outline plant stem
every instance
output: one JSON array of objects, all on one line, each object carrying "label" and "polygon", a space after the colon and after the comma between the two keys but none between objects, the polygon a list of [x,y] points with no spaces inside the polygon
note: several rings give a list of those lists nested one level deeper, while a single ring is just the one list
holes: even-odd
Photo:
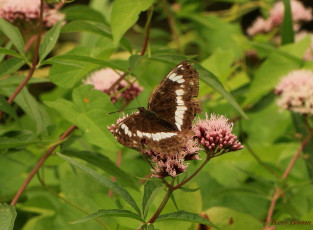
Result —
[{"label": "plant stem", "polygon": [[177,46],[178,50],[182,53],[182,49],[180,39],[179,40],[180,35],[175,23],[175,19],[174,19],[172,14],[169,8],[168,4],[166,0],[162,0],[162,2],[164,7],[165,15],[166,13],[168,23],[170,27],[171,31],[173,35],[173,38]]},{"label": "plant stem", "polygon": [[[299,158],[301,153],[305,147],[309,142],[312,137],[312,129],[308,127],[308,135],[304,141],[301,144],[297,150],[296,154],[294,156],[291,160],[282,177],[282,180],[285,180],[288,176],[297,159]],[[280,194],[280,190],[278,186],[277,186],[275,190],[274,194],[272,198],[266,221],[266,223],[269,223],[271,221],[275,206],[278,198],[279,198]]]},{"label": "plant stem", "polygon": [[151,24],[151,20],[153,12],[153,8],[151,7],[150,7],[147,13],[147,20],[145,28],[145,32],[146,31],[144,44],[141,51],[140,55],[143,56],[145,54],[147,46],[148,46],[150,32]]},{"label": "plant stem", "polygon": [[[13,205],[15,205],[22,194],[34,176],[47,159],[50,156],[60,143],[59,141],[58,143],[49,148],[47,151],[40,159],[32,170],[19,189],[12,200],[10,204]],[[61,135],[59,139],[60,141],[63,140],[71,134],[76,128],[76,127],[77,126],[73,125]]]},{"label": "plant stem", "polygon": [[[40,41],[41,41],[42,28],[43,14],[44,0],[41,0],[40,9],[40,16],[38,22],[38,27],[36,44],[34,54],[31,68],[30,68],[26,77],[20,84],[14,92],[9,98],[7,102],[11,105],[13,101],[20,92],[28,82],[31,78],[33,75],[33,74],[37,67],[38,58],[39,54]],[[2,116],[2,111],[0,111],[0,120]],[[27,49],[29,48],[27,47],[26,47]]]},{"label": "plant stem", "polygon": [[175,178],[172,178],[172,180],[170,186],[170,188],[169,186],[166,194],[158,209],[157,210],[151,218],[147,223],[148,224],[150,224],[154,222],[160,214],[164,208],[168,201],[171,195],[174,190],[173,183],[174,185]]},{"label": "plant stem", "polygon": [[180,183],[175,186],[174,186],[173,190],[175,190],[179,188],[188,182],[194,177],[198,174],[198,173],[206,164],[211,158],[209,154],[208,153],[204,162],[202,164],[191,176],[184,180]]}]

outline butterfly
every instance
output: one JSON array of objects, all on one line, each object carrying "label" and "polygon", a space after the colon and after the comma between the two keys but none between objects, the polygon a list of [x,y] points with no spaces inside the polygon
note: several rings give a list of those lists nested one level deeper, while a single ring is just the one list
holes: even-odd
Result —
[{"label": "butterfly", "polygon": [[149,99],[147,109],[143,107],[139,107],[137,112],[126,117],[118,123],[114,131],[114,135],[118,142],[124,146],[140,150],[147,147],[155,152],[164,153],[177,153],[181,146],[185,144],[186,136],[191,135],[192,123],[197,113],[201,113],[202,109],[200,103],[195,99],[198,95],[199,87],[199,75],[187,60],[182,62],[172,69],[162,81],[154,90]]}]

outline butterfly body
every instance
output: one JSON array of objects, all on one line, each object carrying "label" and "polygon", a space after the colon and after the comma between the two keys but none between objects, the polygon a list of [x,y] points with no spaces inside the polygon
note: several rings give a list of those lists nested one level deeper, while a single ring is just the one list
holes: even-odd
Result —
[{"label": "butterfly body", "polygon": [[199,103],[195,98],[198,94],[199,75],[186,60],[175,67],[163,80],[153,92],[150,97],[148,104],[148,109],[141,107],[138,108],[138,112],[127,117],[118,124],[114,133],[117,140],[124,146],[141,150],[146,146],[152,150],[157,152],[168,153],[176,153],[184,143],[186,136],[191,135],[191,128],[193,120],[196,114],[201,112],[201,107]]}]

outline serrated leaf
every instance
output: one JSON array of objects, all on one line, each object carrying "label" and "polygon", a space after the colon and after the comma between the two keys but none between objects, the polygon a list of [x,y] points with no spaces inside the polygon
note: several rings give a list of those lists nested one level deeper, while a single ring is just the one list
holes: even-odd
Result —
[{"label": "serrated leaf", "polygon": [[25,64],[25,61],[19,58],[13,57],[6,60],[0,65],[0,77],[2,77],[6,75],[10,74],[17,71],[21,67]]},{"label": "serrated leaf", "polygon": [[209,85],[215,90],[221,94],[245,119],[248,119],[247,115],[245,113],[237,102],[231,94],[227,92],[221,83],[217,78],[217,77],[207,70],[200,65],[196,63],[195,62],[194,67],[199,73],[200,79],[204,82]]},{"label": "serrated leaf", "polygon": [[125,189],[121,187],[116,183],[111,180],[111,179],[100,174],[95,171],[87,166],[82,164],[75,160],[62,154],[57,153],[57,155],[70,163],[81,170],[93,179],[99,183],[110,189],[117,194],[133,207],[138,214],[140,215],[140,211],[135,201],[132,197]]},{"label": "serrated leaf", "polygon": [[14,206],[5,204],[6,203],[2,204],[0,202],[0,229],[3,230],[13,230],[15,218],[16,218],[16,211]]},{"label": "serrated leaf", "polygon": [[153,180],[151,181],[147,181],[145,184],[144,189],[144,193],[143,197],[142,206],[143,214],[144,218],[146,218],[151,205],[156,195],[159,193],[160,189],[162,189],[162,184],[161,184],[158,182]]},{"label": "serrated leaf", "polygon": [[12,107],[7,101],[8,100],[4,100],[6,99],[0,95],[0,111],[2,111],[10,115],[17,121],[19,121],[19,120],[15,111]]},{"label": "serrated leaf", "polygon": [[25,46],[23,38],[20,32],[17,27],[14,26],[2,18],[0,18],[0,29],[10,40],[14,45],[19,52],[24,56],[25,52],[24,51],[24,46]]},{"label": "serrated leaf", "polygon": [[115,45],[117,45],[125,32],[138,20],[139,15],[141,12],[146,10],[153,4],[154,0],[131,0],[133,1],[125,0],[115,0],[113,3],[111,17],[111,26],[113,37],[113,41]]},{"label": "serrated leaf", "polygon": [[39,52],[39,63],[46,57],[53,48],[55,45],[58,39],[60,33],[62,20],[60,21],[54,25],[46,34],[40,45]]},{"label": "serrated leaf", "polygon": [[130,187],[134,189],[138,189],[132,177],[128,174],[115,165],[115,163],[113,162],[107,157],[99,153],[95,152],[81,151],[67,150],[62,152],[64,155],[77,157],[86,161],[89,163],[94,165],[110,175],[116,177],[117,181],[126,186]]},{"label": "serrated leaf", "polygon": [[100,210],[97,212],[87,216],[75,221],[71,222],[71,224],[75,224],[80,223],[97,218],[98,217],[107,216],[118,217],[122,217],[129,218],[141,221],[143,221],[140,216],[132,212],[127,210],[117,209],[111,209],[109,210]]},{"label": "serrated leaf", "polygon": [[166,220],[176,220],[192,222],[206,225],[214,227],[218,229],[212,222],[205,218],[204,218],[197,214],[184,211],[179,211],[177,212],[169,213],[162,215],[161,215],[157,218],[155,222],[158,222]]}]

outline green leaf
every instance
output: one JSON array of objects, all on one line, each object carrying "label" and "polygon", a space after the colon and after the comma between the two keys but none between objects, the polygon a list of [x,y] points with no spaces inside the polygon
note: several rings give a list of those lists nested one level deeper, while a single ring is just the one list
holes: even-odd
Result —
[{"label": "green leaf", "polygon": [[22,132],[13,132],[9,133],[10,135],[10,137],[5,136],[1,136],[0,139],[0,149],[13,148],[23,147],[34,143],[42,143],[42,141],[39,141],[35,140],[35,138],[34,134],[28,131],[24,131]]},{"label": "green leaf", "polygon": [[162,184],[159,183],[159,182],[152,180],[146,182],[144,188],[144,193],[143,197],[142,206],[143,214],[144,218],[146,218],[151,205],[155,197],[159,192],[162,188]]},{"label": "green leaf", "polygon": [[0,18],[0,29],[10,40],[14,45],[19,52],[24,56],[25,52],[24,51],[24,46],[25,46],[23,38],[20,32],[17,27],[14,26],[2,18]]},{"label": "green leaf", "polygon": [[140,211],[135,201],[127,191],[109,178],[102,175],[98,173],[92,169],[82,164],[71,158],[64,155],[58,153],[57,155],[70,163],[81,170],[93,179],[99,183],[110,189],[114,192],[119,195],[128,203],[134,208],[136,212],[140,215]]},{"label": "green leaf", "polygon": [[95,152],[81,151],[67,150],[62,152],[64,155],[77,157],[86,161],[89,163],[94,165],[110,175],[115,177],[120,184],[130,187],[134,189],[138,189],[133,178],[128,174],[122,170],[113,162],[107,157],[99,153]]},{"label": "green leaf", "polygon": [[195,62],[194,67],[199,73],[200,79],[204,82],[209,85],[223,96],[245,119],[248,119],[247,115],[245,113],[241,108],[239,104],[235,101],[234,97],[229,93],[228,93],[220,82],[217,78],[217,77],[207,70],[200,65],[196,63]]},{"label": "green leaf", "polygon": [[2,77],[6,75],[10,74],[17,71],[21,67],[25,64],[25,61],[19,58],[13,57],[5,61],[0,65],[0,77]]},{"label": "green leaf", "polygon": [[6,99],[0,95],[0,111],[2,111],[10,115],[17,121],[19,121],[17,115],[15,111],[12,107],[7,101],[8,100],[4,100]]},{"label": "green leaf", "polygon": [[[234,229],[232,230],[249,229],[262,229],[264,228],[263,224],[260,220],[260,219],[255,218],[251,215],[241,212],[225,207],[213,207],[211,208],[210,208],[204,212],[210,219],[214,220],[215,225],[217,225],[220,229],[227,230]],[[291,228],[286,228],[288,229],[296,229],[292,225]],[[234,221],[231,225],[229,224],[232,219]],[[284,213],[286,213],[285,211],[284,209]]]},{"label": "green leaf", "polygon": [[[14,101],[21,107],[33,122],[32,124],[27,124],[31,126],[36,127],[36,130],[37,134],[47,133],[47,128],[51,123],[50,117],[44,106],[35,99],[33,95],[30,94],[27,87],[24,87],[20,93],[17,96]],[[4,92],[4,94],[8,96],[12,95],[12,94],[16,88],[17,87],[13,85],[9,87],[2,87],[0,90]]]},{"label": "green leaf", "polygon": [[[264,96],[270,92],[278,83],[280,78],[287,74],[289,71],[297,69],[302,68],[303,64],[302,58],[304,53],[310,45],[310,38],[306,37],[297,43],[290,44],[280,47],[277,51],[273,50],[269,55],[269,56],[255,72],[253,81],[251,83],[248,95],[249,95],[244,102],[243,106],[250,106],[260,100]],[[282,54],[287,52],[287,55]]]},{"label": "green leaf", "polygon": [[67,7],[62,11],[66,14],[66,19],[69,20],[76,20],[74,21],[81,20],[85,20],[103,23],[105,23],[105,20],[103,16],[100,12],[93,9],[87,6],[83,5],[75,5]]},{"label": "green leaf", "polygon": [[131,0],[133,1],[125,0],[115,0],[113,3],[111,17],[111,26],[113,37],[113,41],[115,45],[117,45],[125,32],[132,26],[135,24],[138,19],[139,15],[141,12],[146,10],[153,4],[154,0]]},{"label": "green leaf", "polygon": [[40,45],[39,52],[39,63],[46,57],[53,48],[55,45],[58,39],[60,33],[62,20],[60,21],[54,25],[46,34]]},{"label": "green leaf", "polygon": [[54,101],[48,101],[44,102],[49,106],[57,110],[61,115],[65,119],[79,127],[83,131],[85,132],[84,135],[91,145],[93,144],[107,151],[116,151],[118,144],[117,142],[107,128],[106,126],[116,122],[116,117],[106,115],[106,113],[111,112],[117,110],[112,104],[109,97],[101,91],[96,90],[95,91],[91,85],[82,85],[81,87],[77,88],[73,91],[73,95],[74,103],[60,98]]},{"label": "green leaf", "polygon": [[294,37],[293,22],[291,10],[290,1],[288,0],[283,0],[284,6],[284,16],[281,28],[282,45],[295,42],[294,41]]},{"label": "green leaf", "polygon": [[0,229],[3,230],[13,230],[15,218],[16,218],[16,211],[14,206],[5,204],[6,203],[2,204],[0,202]]},{"label": "green leaf", "polygon": [[43,62],[45,64],[64,64],[77,67],[80,67],[82,63],[95,64],[100,65],[106,67],[111,67],[109,68],[120,70],[124,72],[127,72],[127,69],[120,65],[113,63],[115,62],[110,61],[106,61],[99,59],[87,56],[73,55],[59,55],[61,56],[57,56],[48,59]]},{"label": "green leaf", "polygon": [[89,21],[73,21],[69,23],[62,28],[62,33],[82,32],[84,32],[82,31],[98,34],[105,37],[112,38],[111,32],[110,32],[108,28],[104,27],[102,24],[87,22]]},{"label": "green leaf", "polygon": [[24,57],[15,51],[10,49],[0,47],[0,53],[2,54],[9,55],[20,58],[20,59],[24,59],[22,58]]},{"label": "green leaf", "polygon": [[218,229],[214,224],[207,219],[206,219],[195,213],[192,213],[184,211],[179,211],[177,212],[169,213],[162,215],[161,215],[157,218],[155,222],[159,222],[167,220],[176,220],[192,222],[201,224],[208,225],[214,227]]},{"label": "green leaf", "polygon": [[155,230],[154,225],[152,224],[146,225],[148,224],[145,224],[141,226],[141,230]]},{"label": "green leaf", "polygon": [[75,221],[69,223],[74,224],[81,223],[86,221],[94,219],[100,217],[105,216],[120,217],[124,217],[133,219],[141,221],[143,221],[140,216],[132,212],[127,210],[117,209],[112,209],[108,210],[99,210],[99,211],[87,216]]}]

